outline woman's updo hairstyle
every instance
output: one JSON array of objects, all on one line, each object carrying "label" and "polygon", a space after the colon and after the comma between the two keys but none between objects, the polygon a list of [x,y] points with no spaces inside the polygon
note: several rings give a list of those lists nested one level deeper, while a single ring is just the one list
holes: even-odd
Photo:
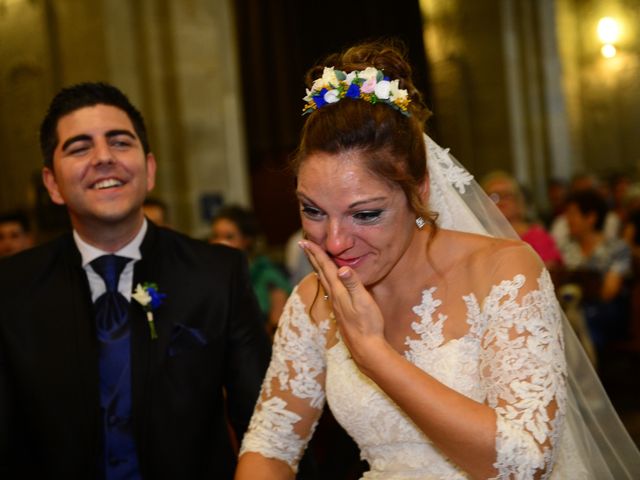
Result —
[{"label": "woman's updo hairstyle", "polygon": [[355,150],[365,153],[366,167],[371,173],[401,188],[404,192],[412,209],[426,219],[430,217],[427,207],[421,201],[419,189],[427,175],[425,146],[423,137],[424,125],[430,114],[412,80],[412,70],[406,59],[406,48],[399,41],[375,41],[356,45],[340,53],[330,55],[318,65],[310,69],[305,78],[309,89],[315,80],[322,76],[324,67],[333,67],[346,73],[364,70],[368,67],[375,67],[391,80],[398,80],[400,89],[406,89],[410,100],[406,115],[384,103],[373,104],[361,99],[343,98],[338,102],[322,106],[308,116],[303,128],[300,143],[291,165],[296,174],[307,157],[318,152],[333,154]]}]

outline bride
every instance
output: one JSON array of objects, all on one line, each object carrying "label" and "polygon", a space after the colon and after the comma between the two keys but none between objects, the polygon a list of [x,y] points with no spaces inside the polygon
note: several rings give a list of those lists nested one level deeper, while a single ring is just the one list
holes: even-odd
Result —
[{"label": "bride", "polygon": [[518,239],[465,170],[422,131],[429,113],[411,79],[411,70],[400,49],[390,43],[366,43],[327,58],[324,65],[311,69],[304,113],[309,114],[293,165],[305,239],[300,243],[316,271],[298,285],[288,301],[275,338],[273,355],[252,420],[242,445],[236,479],[292,478],[326,401],[335,417],[355,440],[370,468],[365,479],[560,478],[640,478],[640,456],[624,431],[571,332],[563,329],[565,323],[548,273],[535,253]]}]

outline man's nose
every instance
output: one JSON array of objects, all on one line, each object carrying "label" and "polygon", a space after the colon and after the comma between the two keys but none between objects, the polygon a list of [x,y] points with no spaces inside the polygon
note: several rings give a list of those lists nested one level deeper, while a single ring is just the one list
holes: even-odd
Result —
[{"label": "man's nose", "polygon": [[96,164],[109,163],[113,163],[114,159],[108,140],[104,139],[100,139],[95,141],[94,146],[94,153],[95,151],[94,161]]}]

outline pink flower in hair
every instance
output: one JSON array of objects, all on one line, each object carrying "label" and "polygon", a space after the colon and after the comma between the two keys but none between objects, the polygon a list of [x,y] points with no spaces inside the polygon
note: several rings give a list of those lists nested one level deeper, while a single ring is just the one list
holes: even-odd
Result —
[{"label": "pink flower in hair", "polygon": [[370,77],[363,83],[361,87],[361,91],[365,93],[372,93],[375,91],[376,81],[375,77]]}]

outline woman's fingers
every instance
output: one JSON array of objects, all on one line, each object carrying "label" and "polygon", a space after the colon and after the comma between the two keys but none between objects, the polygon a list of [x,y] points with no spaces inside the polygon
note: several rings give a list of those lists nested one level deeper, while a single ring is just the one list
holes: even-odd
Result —
[{"label": "woman's fingers", "polygon": [[301,245],[314,269],[318,275],[325,291],[330,295],[335,295],[335,288],[339,283],[337,276],[337,268],[322,249],[312,242],[304,240],[298,243]]},{"label": "woman's fingers", "polygon": [[304,240],[299,243],[307,255],[312,265],[318,274],[323,287],[328,294],[332,296],[333,302],[338,301],[341,296],[345,294],[350,300],[349,304],[353,305],[354,301],[358,298],[368,297],[368,294],[357,274],[354,270],[348,267],[342,267],[339,269],[323,250],[318,246],[312,242]]},{"label": "woman's fingers", "polygon": [[321,283],[323,288],[328,295],[331,291],[330,286],[325,273],[319,261],[316,257],[312,252],[310,246],[310,242],[305,241],[298,242],[300,246],[303,250],[319,279]]},{"label": "woman's fingers", "polygon": [[356,297],[359,294],[365,293],[364,291],[364,287],[357,274],[354,270],[348,267],[342,267],[338,270],[337,274],[342,283],[350,294],[352,298]]}]

